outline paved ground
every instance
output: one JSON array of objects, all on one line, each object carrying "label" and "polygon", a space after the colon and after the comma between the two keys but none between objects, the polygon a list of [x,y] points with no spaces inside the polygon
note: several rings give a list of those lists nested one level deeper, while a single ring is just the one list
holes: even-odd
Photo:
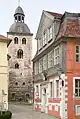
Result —
[{"label": "paved ground", "polygon": [[13,114],[12,119],[58,119],[50,115],[47,115],[47,114],[34,111],[32,106],[23,105],[21,104],[22,105],[18,104],[11,104],[10,102],[9,106],[9,110],[11,110]]}]

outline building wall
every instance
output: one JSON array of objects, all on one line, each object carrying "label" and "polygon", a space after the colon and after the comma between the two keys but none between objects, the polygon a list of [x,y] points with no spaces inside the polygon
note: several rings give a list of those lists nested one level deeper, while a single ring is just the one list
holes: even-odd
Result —
[{"label": "building wall", "polygon": [[[0,97],[0,103],[4,102],[2,103],[5,103],[3,105],[3,109],[6,109],[7,111],[8,107],[8,78],[7,65],[8,67],[7,60],[7,43],[1,42],[0,43],[0,95],[1,99]],[[4,94],[2,94],[2,89],[3,91]]]},{"label": "building wall", "polygon": [[[9,61],[9,100],[15,100],[13,101],[17,100],[16,101],[22,100],[26,101],[28,100],[26,96],[30,95],[30,98],[32,94],[31,91],[33,89],[29,88],[32,87],[32,61],[31,63],[32,55],[32,36],[23,35],[22,33],[22,35],[18,34],[12,35],[13,34],[8,34],[8,38],[11,38],[12,40],[12,41],[8,49],[9,54],[11,57]],[[21,59],[17,58],[17,51],[20,49],[24,50],[23,51],[23,59]],[[17,37],[18,37],[18,44],[14,44],[14,38]],[[26,38],[26,44],[22,44],[22,38]],[[18,63],[19,65],[19,69],[15,69],[15,64]],[[12,94],[15,93],[15,95],[13,99]],[[23,81],[26,84],[24,85],[23,86]],[[18,83],[16,86],[16,82]]]},{"label": "building wall", "polygon": [[78,116],[76,112],[77,112],[76,110],[76,106],[79,105],[80,107],[80,102],[79,98],[76,98],[74,91],[75,86],[74,84],[74,80],[75,76],[77,80],[77,78],[80,78],[80,63],[78,62],[76,62],[76,45],[79,45],[80,43],[79,38],[77,41],[75,38],[73,43],[73,39],[69,40],[71,39],[67,40],[67,57],[66,55],[67,60],[66,64],[67,70],[66,69],[67,73],[66,74],[68,78],[67,77],[68,85],[68,114],[69,118],[80,118],[80,113]]}]

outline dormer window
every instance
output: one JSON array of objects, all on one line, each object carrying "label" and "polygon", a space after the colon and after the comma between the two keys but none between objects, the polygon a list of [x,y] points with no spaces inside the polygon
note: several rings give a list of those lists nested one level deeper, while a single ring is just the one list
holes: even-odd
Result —
[{"label": "dormer window", "polygon": [[48,41],[52,40],[52,27],[51,25],[48,29]]},{"label": "dormer window", "polygon": [[43,34],[43,47],[46,43],[47,45],[47,35],[45,31]]}]

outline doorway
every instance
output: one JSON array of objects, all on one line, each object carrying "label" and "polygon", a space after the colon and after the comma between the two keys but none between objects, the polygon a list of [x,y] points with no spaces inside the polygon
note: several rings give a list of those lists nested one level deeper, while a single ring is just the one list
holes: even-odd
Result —
[{"label": "doorway", "polygon": [[46,95],[46,88],[43,88],[42,93],[42,112],[46,112],[46,100],[47,102]]}]

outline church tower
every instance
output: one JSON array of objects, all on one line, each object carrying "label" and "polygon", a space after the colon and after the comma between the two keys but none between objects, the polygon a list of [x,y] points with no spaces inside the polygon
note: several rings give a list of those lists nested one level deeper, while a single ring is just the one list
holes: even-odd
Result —
[{"label": "church tower", "polygon": [[23,10],[19,5],[15,11],[14,16],[14,22],[11,26],[9,30],[9,32],[7,32],[7,34],[8,38],[12,39],[12,41],[8,49],[9,55],[12,57],[9,60],[9,100],[12,101],[30,101],[30,98],[31,100],[33,94],[32,93],[32,65],[31,61],[32,57],[32,38],[33,34],[30,31],[29,26],[28,28],[27,23],[26,25],[24,21],[25,15]]}]

